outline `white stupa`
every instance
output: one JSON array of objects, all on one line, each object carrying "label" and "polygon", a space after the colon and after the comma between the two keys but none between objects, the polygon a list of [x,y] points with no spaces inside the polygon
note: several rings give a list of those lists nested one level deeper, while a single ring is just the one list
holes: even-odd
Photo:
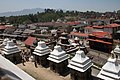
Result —
[{"label": "white stupa", "polygon": [[120,48],[117,44],[115,48],[115,49],[111,51],[112,54],[117,55],[118,60],[120,60]]},{"label": "white stupa", "polygon": [[5,47],[4,47],[2,52],[1,53],[6,55],[13,54],[17,53],[21,51],[18,47],[19,46],[17,46],[12,42],[14,41],[7,41],[7,43]]},{"label": "white stupa", "polygon": [[119,60],[120,60],[120,48],[117,44],[115,50],[114,48],[114,53],[117,55]]},{"label": "white stupa", "polygon": [[84,72],[88,70],[92,65],[92,63],[90,59],[84,54],[84,51],[80,50],[79,49],[76,53],[76,54],[71,60],[69,63],[68,67],[75,70],[80,72]]},{"label": "white stupa", "polygon": [[75,46],[75,47],[79,45],[79,38],[77,37],[75,37],[74,42],[71,43],[71,45]]},{"label": "white stupa", "polygon": [[74,27],[73,32],[77,32],[77,31]]},{"label": "white stupa", "polygon": [[112,58],[110,57],[107,62],[102,68],[101,70],[97,76],[98,77],[105,80],[120,80],[120,66],[117,62],[117,59],[116,58]]},{"label": "white stupa", "polygon": [[41,34],[46,34],[47,32],[46,28],[45,30],[44,28],[42,31],[41,29]]},{"label": "white stupa", "polygon": [[75,37],[75,40],[81,40],[77,37]]},{"label": "white stupa", "polygon": [[114,50],[115,53],[119,53],[120,55],[120,48],[117,44],[116,47]]},{"label": "white stupa", "polygon": [[65,51],[61,49],[61,46],[56,45],[54,48],[54,49],[51,53],[47,59],[53,62],[58,63],[59,63],[68,59],[68,56]]},{"label": "white stupa", "polygon": [[6,38],[2,41],[4,42],[0,45],[2,46],[6,46],[7,42],[8,40],[9,42],[9,38]]},{"label": "white stupa", "polygon": [[43,56],[50,53],[51,50],[50,50],[48,46],[47,47],[44,41],[40,41],[39,43],[38,41],[38,45],[35,49],[33,53],[34,54],[39,56]]}]

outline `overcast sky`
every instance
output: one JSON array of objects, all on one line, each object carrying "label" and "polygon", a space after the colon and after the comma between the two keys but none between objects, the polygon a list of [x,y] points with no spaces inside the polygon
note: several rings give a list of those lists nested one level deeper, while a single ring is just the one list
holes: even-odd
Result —
[{"label": "overcast sky", "polygon": [[46,8],[61,9],[73,10],[84,11],[88,11],[86,10],[93,11],[103,12],[108,11],[112,11],[116,10],[115,11],[120,9],[120,0],[0,0],[0,12],[14,11],[18,11],[24,9],[39,8]]}]

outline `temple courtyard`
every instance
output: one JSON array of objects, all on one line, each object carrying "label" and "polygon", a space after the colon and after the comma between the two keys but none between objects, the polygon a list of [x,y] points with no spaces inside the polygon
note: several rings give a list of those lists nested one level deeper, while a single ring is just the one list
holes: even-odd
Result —
[{"label": "temple courtyard", "polygon": [[[37,65],[37,69],[35,66],[34,62],[29,62],[31,61],[23,63],[26,65],[24,67],[22,63],[18,64],[17,65],[17,66],[29,74],[37,80],[71,80],[70,75],[69,71],[68,74],[64,76],[59,75],[59,74],[54,72],[50,70],[50,67],[46,68],[42,67],[41,65]],[[102,52],[93,50],[90,50],[88,54],[86,55],[90,57],[91,57],[93,63],[94,62],[95,62],[99,64],[104,65],[107,60],[107,59],[109,55],[105,53],[103,54]],[[97,76],[97,75],[99,72],[101,68],[97,66],[93,65],[92,70],[92,76]]]},{"label": "temple courtyard", "polygon": [[[37,80],[72,80],[70,78],[70,74],[69,74],[65,76],[60,76],[59,74],[55,73],[54,72],[49,69],[51,68],[46,68],[39,66],[36,68],[33,62],[26,62],[24,67],[22,63],[17,65],[17,66],[29,74]],[[99,70],[98,69],[92,68],[92,75],[95,76],[99,73]]]}]

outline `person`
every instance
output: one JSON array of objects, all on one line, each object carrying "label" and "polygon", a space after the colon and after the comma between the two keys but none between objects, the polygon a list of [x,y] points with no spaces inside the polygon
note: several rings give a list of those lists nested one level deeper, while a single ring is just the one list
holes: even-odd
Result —
[{"label": "person", "polygon": [[37,63],[35,59],[34,63],[36,68],[37,68]]},{"label": "person", "polygon": [[24,56],[24,50],[22,50],[21,54],[22,62],[23,66],[25,66],[24,61],[25,63]]}]

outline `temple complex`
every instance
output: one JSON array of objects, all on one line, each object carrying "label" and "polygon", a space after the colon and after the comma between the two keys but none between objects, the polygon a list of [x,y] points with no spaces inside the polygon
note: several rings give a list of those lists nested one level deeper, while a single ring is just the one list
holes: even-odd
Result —
[{"label": "temple complex", "polygon": [[49,65],[47,64],[49,64],[47,59],[49,54],[50,54],[50,50],[51,51],[47,45],[46,47],[46,43],[42,41],[41,41],[37,43],[39,44],[38,45],[35,49],[33,53],[34,57],[35,55],[35,60],[36,60],[39,65],[40,63],[40,65],[45,67]]},{"label": "temple complex", "polygon": [[57,46],[59,45],[55,46],[53,51],[51,53],[47,59],[51,62],[48,64],[50,65],[50,69],[55,72],[59,74],[61,74],[65,72],[67,72],[65,71],[69,69],[67,69],[68,61],[68,56],[65,51],[61,49],[61,46]]},{"label": "temple complex", "polygon": [[68,67],[70,68],[71,78],[73,80],[92,80],[91,71],[92,62],[91,61],[84,53],[84,51],[80,50],[79,49],[76,53],[76,54],[71,60],[69,63]]}]

